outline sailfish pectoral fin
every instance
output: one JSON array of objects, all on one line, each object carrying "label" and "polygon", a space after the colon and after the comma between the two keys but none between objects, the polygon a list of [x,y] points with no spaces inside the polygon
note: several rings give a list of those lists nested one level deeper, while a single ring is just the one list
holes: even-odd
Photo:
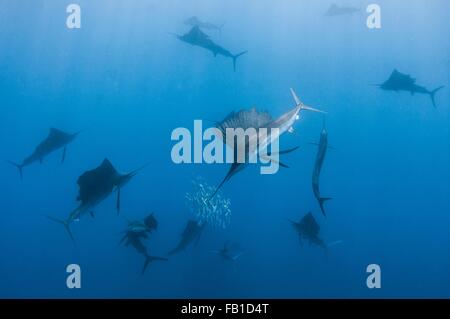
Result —
[{"label": "sailfish pectoral fin", "polygon": [[269,152],[271,153],[267,155],[278,154],[287,154],[292,152],[300,148],[298,147],[300,146],[296,146],[296,147],[284,150],[277,152]]},{"label": "sailfish pectoral fin", "polygon": [[279,165],[284,168],[291,168],[289,166],[281,162],[278,162]]},{"label": "sailfish pectoral fin", "polygon": [[61,158],[61,163],[64,163],[66,155],[66,147],[64,147],[63,149],[62,160]]},{"label": "sailfish pectoral fin", "polygon": [[121,188],[118,188],[117,190],[117,194],[116,207],[118,215],[120,214],[121,203],[120,199],[121,193]]},{"label": "sailfish pectoral fin", "polygon": [[125,232],[125,234],[120,241],[118,245],[120,246],[120,245],[124,244],[124,243],[127,239],[127,235]]},{"label": "sailfish pectoral fin", "polygon": [[272,162],[275,163],[284,168],[289,168],[289,166],[285,164],[278,160],[273,159],[272,157],[261,155],[261,159],[263,159],[268,162]]}]

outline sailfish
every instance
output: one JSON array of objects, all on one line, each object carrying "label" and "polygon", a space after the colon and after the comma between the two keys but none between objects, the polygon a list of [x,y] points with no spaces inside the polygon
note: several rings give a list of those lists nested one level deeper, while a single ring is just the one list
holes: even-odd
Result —
[{"label": "sailfish", "polygon": [[223,247],[223,248],[216,250],[212,250],[211,252],[216,254],[218,255],[225,260],[230,261],[235,261],[239,259],[244,253],[238,246],[237,244],[233,244],[229,242],[226,242]]},{"label": "sailfish", "polygon": [[338,240],[328,243],[325,242],[320,235],[320,226],[316,220],[311,212],[309,212],[304,216],[303,216],[301,220],[297,222],[293,221],[290,221],[296,233],[298,234],[301,246],[303,243],[303,239],[310,243],[308,244],[313,244],[321,247],[326,249],[339,244],[341,244],[344,242],[342,240]]},{"label": "sailfish", "polygon": [[314,195],[319,203],[320,208],[323,215],[326,215],[324,208],[324,203],[332,198],[326,197],[322,197],[320,193],[319,183],[320,175],[324,160],[327,152],[328,147],[328,133],[326,129],[325,122],[325,116],[323,119],[323,127],[320,136],[320,141],[316,144],[318,148],[317,154],[312,176],[312,186]]},{"label": "sailfish", "polygon": [[85,172],[78,178],[77,183],[79,187],[79,193],[76,200],[80,202],[79,206],[70,213],[66,220],[62,220],[49,216],[48,218],[61,224],[64,226],[71,239],[75,240],[70,228],[71,223],[78,220],[87,213],[94,217],[93,209],[100,203],[108,197],[115,191],[117,192],[116,207],[119,214],[121,205],[120,198],[121,194],[120,191],[143,167],[128,173],[119,173],[114,167],[108,159],[104,159],[100,166]]},{"label": "sailfish", "polygon": [[12,161],[7,161],[12,165],[18,168],[20,175],[21,180],[23,180],[23,168],[32,164],[38,162],[42,163],[45,157],[57,150],[63,148],[61,162],[64,162],[66,155],[66,149],[68,144],[69,144],[78,136],[79,132],[73,134],[67,133],[55,128],[50,128],[49,132],[47,136],[42,142],[38,144],[34,151],[19,164]]},{"label": "sailfish", "polygon": [[181,238],[175,248],[168,252],[169,256],[180,252],[183,251],[190,245],[195,241],[199,240],[202,233],[206,224],[202,224],[195,220],[188,220],[184,229],[181,235]]},{"label": "sailfish", "polygon": [[327,248],[327,246],[320,236],[320,227],[316,220],[310,211],[298,222],[291,221],[291,223],[297,233],[299,238],[301,244],[305,238],[310,244],[314,244],[319,246],[323,248]]},{"label": "sailfish", "polygon": [[[226,132],[227,127],[235,129],[240,128],[245,130],[248,128],[255,128],[257,131],[262,128],[266,128],[269,130],[276,127],[278,133],[271,133],[262,141],[258,141],[258,147],[253,150],[253,154],[249,154],[250,150],[249,147],[240,145],[233,143],[234,153],[234,160],[228,172],[211,197],[214,197],[225,182],[248,165],[247,159],[253,156],[257,156],[259,151],[267,149],[272,141],[276,140],[283,134],[287,132],[293,132],[293,125],[300,117],[301,110],[307,110],[320,113],[327,113],[312,107],[308,106],[301,102],[292,87],[291,92],[296,106],[276,119],[272,119],[270,115],[266,112],[259,112],[254,109],[248,110],[243,110],[236,113],[232,112],[221,122],[216,126],[222,133],[224,143],[227,143]],[[246,160],[244,164],[237,161],[237,149],[244,146]],[[298,147],[293,148],[278,152],[279,155],[289,153],[295,151]],[[288,168],[288,166],[279,161],[280,166]],[[274,153],[268,154],[268,160],[276,160],[269,156]],[[276,136],[273,134],[279,134]]]},{"label": "sailfish", "polygon": [[148,238],[151,233],[157,229],[158,223],[153,213],[148,216],[142,220],[129,221],[128,226],[124,233],[125,233],[121,240],[119,244],[122,244],[126,246],[131,246],[140,254],[145,257],[144,265],[142,271],[143,275],[149,264],[154,261],[158,260],[163,261],[167,261],[167,258],[150,255],[146,246],[144,245],[143,240]]},{"label": "sailfish", "polygon": [[394,69],[390,76],[386,81],[381,84],[374,85],[383,90],[390,91],[396,91],[394,92],[402,91],[406,91],[413,95],[416,93],[429,95],[432,103],[433,107],[436,108],[435,98],[435,94],[445,86],[440,86],[435,89],[431,91],[424,87],[416,84],[416,79],[412,78],[410,75],[402,73],[395,69]]},{"label": "sailfish", "polygon": [[179,40],[192,45],[195,46],[201,47],[212,52],[214,56],[220,55],[231,58],[233,61],[233,65],[234,71],[236,68],[236,62],[239,57],[248,52],[244,51],[237,54],[233,54],[228,50],[217,44],[211,40],[209,36],[202,31],[201,30],[198,25],[194,25],[189,32],[183,35],[175,35]]}]

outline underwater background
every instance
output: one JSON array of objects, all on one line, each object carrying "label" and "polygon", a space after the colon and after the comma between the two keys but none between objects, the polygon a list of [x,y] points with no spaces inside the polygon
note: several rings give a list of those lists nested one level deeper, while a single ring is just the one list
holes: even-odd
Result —
[{"label": "underwater background", "polygon": [[[362,8],[358,13],[334,17],[323,16],[333,1],[255,0],[206,1],[74,0],[81,7],[82,29],[67,29],[66,24],[68,1],[0,0],[0,196],[0,297],[5,298],[232,298],[337,298],[450,297],[450,50],[450,2],[443,0],[339,1],[339,4]],[[129,219],[140,219],[153,211],[160,225],[146,242],[152,253],[163,256],[177,244],[187,220],[195,217],[186,203],[186,193],[192,191],[192,181],[201,176],[207,184],[216,186],[228,171],[228,164],[174,164],[171,158],[171,131],[178,127],[192,128],[194,119],[219,121],[231,112],[256,106],[276,117],[296,106],[288,89],[292,87],[306,104],[327,111],[326,123],[330,145],[320,179],[321,193],[334,199],[326,203],[327,217],[323,216],[311,189],[311,179],[317,148],[309,143],[318,141],[322,127],[322,116],[305,111],[294,126],[296,132],[281,136],[281,148],[301,147],[282,159],[290,168],[281,168],[276,175],[261,175],[256,164],[236,175],[221,188],[221,195],[231,200],[231,223],[225,228],[208,226],[197,243],[164,262],[153,262],[142,276],[143,258],[132,249],[118,244]],[[73,245],[63,228],[45,217],[49,215],[64,219],[77,205],[77,177],[98,165],[107,157],[119,171],[129,171],[149,163],[121,192],[121,214],[117,216],[114,194],[96,207],[94,219],[87,215],[71,226],[77,243]],[[172,34],[184,34],[190,30],[182,21],[192,16],[223,26],[222,31],[206,31],[213,40],[235,53],[248,50],[238,61],[234,73],[231,60],[179,41]],[[24,180],[6,160],[18,161],[30,154],[52,126],[68,132],[83,131],[68,147],[65,161],[62,165],[59,151],[24,169]],[[417,79],[417,83],[431,89],[446,85],[436,96],[436,109],[425,95],[383,91],[371,85],[386,81],[394,68]],[[325,242],[343,241],[326,250],[308,244],[301,246],[289,220],[298,220],[310,211],[314,214]],[[235,262],[225,261],[209,251],[221,248],[226,241],[237,243],[246,252]],[[368,29],[365,9],[371,2],[381,5],[382,29]],[[382,271],[382,289],[366,288],[366,266],[379,263]],[[66,288],[67,264],[79,264],[82,271],[82,289]]]}]

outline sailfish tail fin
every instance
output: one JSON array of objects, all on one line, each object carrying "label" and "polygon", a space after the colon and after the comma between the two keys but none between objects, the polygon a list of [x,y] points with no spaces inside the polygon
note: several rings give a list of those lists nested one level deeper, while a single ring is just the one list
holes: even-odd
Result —
[{"label": "sailfish tail fin", "polygon": [[53,221],[54,221],[63,225],[70,238],[74,243],[75,241],[75,240],[70,228],[70,224],[68,220],[62,220],[49,216],[46,217]]},{"label": "sailfish tail fin", "polygon": [[326,114],[327,114],[327,112],[319,110],[315,108],[308,106],[307,106],[301,102],[301,101],[298,97],[294,90],[291,87],[290,90],[296,104],[296,106],[300,106],[301,110],[307,110],[319,113]]},{"label": "sailfish tail fin", "polygon": [[326,214],[324,208],[324,203],[327,201],[331,200],[333,198],[322,197],[318,199],[322,214],[325,216],[326,216]]},{"label": "sailfish tail fin", "polygon": [[435,107],[436,109],[435,99],[435,95],[437,92],[443,88],[445,87],[443,86],[441,86],[433,90],[429,93],[430,95],[430,97],[434,108]]},{"label": "sailfish tail fin", "polygon": [[244,51],[240,53],[235,55],[231,58],[233,58],[233,68],[235,72],[236,69],[236,64],[237,58],[238,58],[248,52],[249,51]]},{"label": "sailfish tail fin", "polygon": [[8,160],[7,162],[12,165],[16,167],[17,168],[18,168],[20,176],[20,179],[23,180],[23,169],[24,165],[22,164],[18,164],[12,161],[10,161]]},{"label": "sailfish tail fin", "polygon": [[146,257],[142,271],[142,274],[144,274],[149,264],[153,261],[157,260],[164,261],[168,261],[168,258],[162,257],[153,256],[149,255],[144,256]]}]

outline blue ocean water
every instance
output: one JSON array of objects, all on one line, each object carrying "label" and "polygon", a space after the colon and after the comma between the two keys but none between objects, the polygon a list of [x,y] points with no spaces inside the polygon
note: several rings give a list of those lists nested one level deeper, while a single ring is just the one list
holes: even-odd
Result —
[{"label": "blue ocean water", "polygon": [[[83,131],[68,147],[65,163],[61,164],[60,151],[25,169],[22,183],[16,168],[6,163],[0,165],[0,298],[28,297],[183,298],[254,297],[289,298],[384,297],[450,297],[450,177],[449,2],[445,0],[338,1],[362,9],[357,14],[334,17],[323,16],[333,1],[256,0],[240,1],[198,0],[143,1],[139,0],[74,0],[81,8],[81,29],[67,29],[67,1],[31,0],[1,0],[0,5],[0,159],[19,161],[29,155],[53,126],[68,132]],[[146,242],[153,254],[163,256],[178,243],[186,221],[194,217],[186,205],[185,194],[193,189],[191,181],[201,175],[210,185],[217,185],[227,173],[228,164],[174,164],[171,158],[171,131],[178,127],[192,128],[194,119],[221,120],[230,112],[255,106],[277,117],[295,106],[289,90],[292,86],[305,103],[328,112],[326,122],[330,145],[320,178],[321,193],[334,199],[326,203],[327,217],[322,216],[311,187],[311,177],[317,149],[309,143],[318,141],[322,125],[322,116],[305,111],[294,126],[295,132],[281,136],[281,146],[287,148],[299,145],[300,149],[282,158],[290,167],[272,175],[260,175],[257,165],[241,171],[222,187],[222,194],[231,200],[231,223],[226,229],[207,227],[197,244],[163,262],[153,262],[142,276],[143,257],[131,248],[119,245],[127,219],[139,219],[153,211],[160,225]],[[45,218],[49,215],[64,219],[77,205],[77,177],[100,164],[107,157],[119,171],[130,171],[150,162],[121,192],[121,216],[117,215],[114,194],[95,208],[95,218],[84,216],[71,226],[77,243],[73,244],[61,226]],[[222,31],[206,31],[212,39],[234,53],[249,50],[239,59],[234,73],[231,60],[178,41],[173,35],[190,31],[183,21],[192,16],[223,26]],[[383,91],[371,85],[386,81],[393,69],[409,74],[428,89],[446,85],[436,96],[437,109],[426,95]],[[301,245],[289,220],[298,220],[311,210],[321,227],[320,233],[326,242],[343,241],[325,251],[318,246]],[[239,260],[228,263],[209,251],[221,248],[226,241],[237,242],[245,252]],[[367,28],[365,7],[375,1],[381,7],[382,29]],[[66,266],[75,263],[82,268],[82,289],[66,288]],[[382,272],[382,289],[366,288],[366,266],[378,263]]]}]

